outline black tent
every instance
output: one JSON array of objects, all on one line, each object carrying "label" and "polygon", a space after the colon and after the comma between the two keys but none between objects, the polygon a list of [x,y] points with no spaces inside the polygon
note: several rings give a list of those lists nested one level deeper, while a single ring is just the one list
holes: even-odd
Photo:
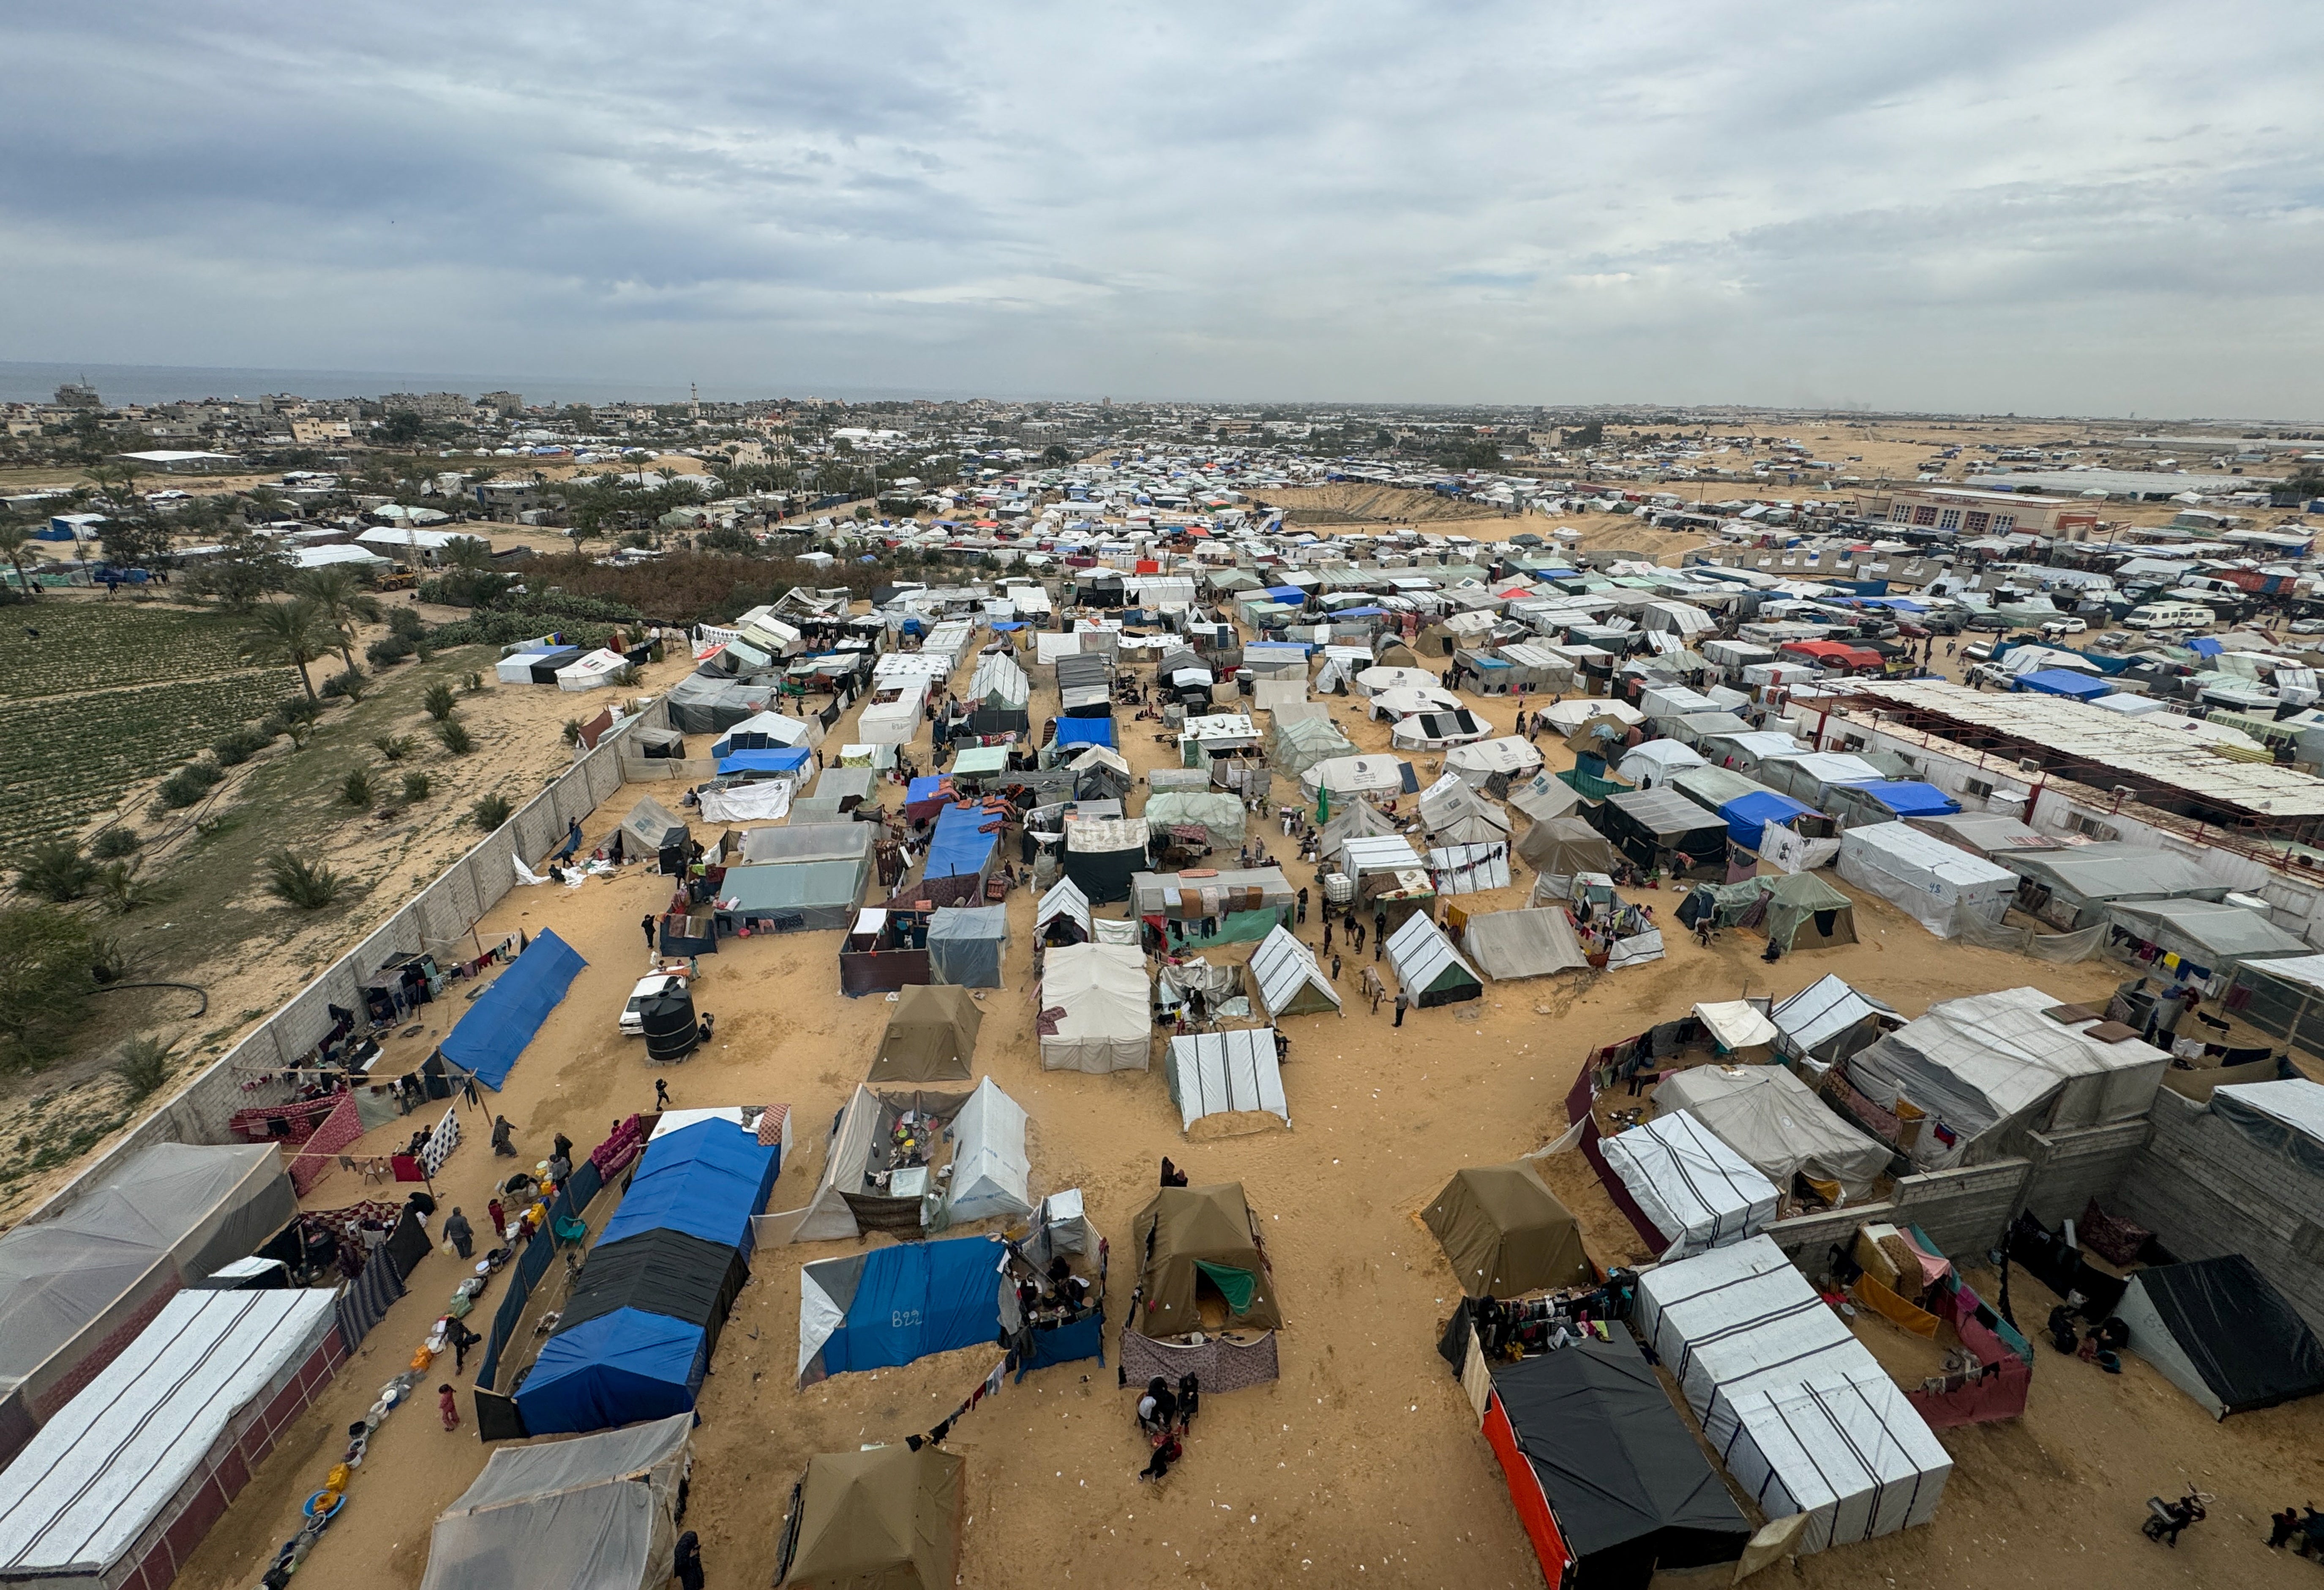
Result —
[{"label": "black tent", "polygon": [[1635,864],[1644,869],[1667,865],[1674,855],[1683,855],[1691,864],[1724,865],[1729,840],[1726,821],[1673,790],[1616,791],[1590,815],[1594,825]]},{"label": "black tent", "polygon": [[2130,1331],[2130,1349],[2218,1417],[2269,1407],[2324,1391],[2324,1348],[2294,1308],[2243,1255],[2230,1255],[2144,1269],[2132,1275],[2117,1310]]},{"label": "black tent", "polygon": [[707,1350],[713,1351],[733,1300],[749,1275],[749,1264],[738,1249],[667,1227],[641,1232],[593,1249],[557,1325],[559,1334],[588,1320],[625,1308],[678,1319],[704,1328]]},{"label": "black tent", "polygon": [[1643,1590],[1658,1569],[1703,1567],[1738,1560],[1753,1532],[1638,1349],[1624,1331],[1608,1342],[1587,1340],[1495,1368],[1484,1429],[1510,1483],[1513,1499],[1551,1584],[1567,1590]]}]

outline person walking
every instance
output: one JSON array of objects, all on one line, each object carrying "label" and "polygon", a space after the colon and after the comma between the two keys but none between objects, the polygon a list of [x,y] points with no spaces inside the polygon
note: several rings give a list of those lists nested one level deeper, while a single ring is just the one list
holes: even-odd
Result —
[{"label": "person walking", "polygon": [[1383,942],[1388,935],[1388,920],[1386,909],[1384,905],[1376,907],[1373,918],[1373,928],[1376,940]]},{"label": "person walking", "polygon": [[641,926],[650,953],[656,946],[655,924],[653,917],[650,914],[641,918]]},{"label": "person walking", "polygon": [[473,1258],[473,1227],[459,1207],[455,1207],[444,1226],[444,1235],[463,1261]]},{"label": "person walking", "polygon": [[1332,979],[1335,985],[1339,981],[1342,965],[1342,957],[1335,952],[1332,959]]},{"label": "person walking", "polygon": [[461,1424],[454,1386],[447,1383],[439,1385],[439,1414],[444,1430],[456,1431]]},{"label": "person walking", "polygon": [[1409,1004],[1407,995],[1400,987],[1395,997],[1395,1016],[1393,1026],[1400,1028]]},{"label": "person walking", "polygon": [[697,1532],[689,1530],[681,1535],[677,1542],[671,1574],[678,1580],[680,1590],[704,1590],[706,1580]]},{"label": "person walking", "polygon": [[657,1111],[666,1111],[672,1107],[665,1079],[657,1078],[655,1081],[655,1103]]},{"label": "person walking", "polygon": [[465,1353],[482,1339],[479,1334],[466,1327],[461,1319],[447,1319],[445,1325],[445,1337],[455,1352],[456,1374],[465,1374]]},{"label": "person walking", "polygon": [[1297,902],[1296,925],[1305,925],[1307,920],[1309,902],[1309,890],[1304,887],[1297,892]]},{"label": "person walking", "polygon": [[512,1144],[512,1125],[503,1116],[496,1117],[490,1139],[494,1156],[515,1157],[517,1153]]},{"label": "person walking", "polygon": [[505,1240],[508,1221],[503,1206],[498,1198],[494,1197],[488,1201],[488,1214],[496,1242]]},{"label": "person walking", "polygon": [[1323,953],[1328,954],[1333,951],[1333,936],[1334,925],[1333,919],[1327,914],[1323,921],[1323,933],[1322,948]]}]

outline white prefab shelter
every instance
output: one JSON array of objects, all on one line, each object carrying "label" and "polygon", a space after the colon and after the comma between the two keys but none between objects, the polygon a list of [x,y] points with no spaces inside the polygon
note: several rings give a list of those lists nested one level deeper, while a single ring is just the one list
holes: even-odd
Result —
[{"label": "white prefab shelter", "polygon": [[1901,1530],[1933,1519],[1952,1465],[1943,1448],[1871,1355],[1768,1237],[1758,1237],[1641,1273],[1634,1324],[1673,1372],[1726,1468],[1772,1519],[1806,1513],[1796,1550],[1809,1552]]},{"label": "white prefab shelter", "polygon": [[0,1583],[60,1590],[69,1585],[100,1590],[170,1584],[213,1521],[295,1418],[327,1383],[340,1359],[330,1290],[195,1291],[175,1294],[118,1356],[34,1435],[0,1476]]},{"label": "white prefab shelter", "polygon": [[952,1124],[954,1142],[951,1181],[945,1205],[945,1219],[954,1223],[994,1216],[1020,1217],[1030,1213],[1029,1162],[1026,1149],[1028,1113],[988,1078],[982,1080]]},{"label": "white prefab shelter", "polygon": [[1759,1233],[1775,1219],[1779,1196],[1776,1187],[1748,1161],[1689,1115],[1667,1115],[1601,1141],[1602,1153],[1640,1209],[1670,1245],[1662,1257],[1674,1260],[1731,1244]]},{"label": "white prefab shelter", "polygon": [[1044,1069],[1101,1072],[1148,1069],[1150,1054],[1151,989],[1141,950],[1133,945],[1092,943],[1051,949],[1046,956],[1038,1022],[1039,1050]]},{"label": "white prefab shelter", "polygon": [[688,1468],[693,1413],[567,1439],[495,1448],[482,1475],[435,1521],[421,1590],[659,1590],[666,1583],[677,1535],[677,1499]]},{"label": "white prefab shelter", "polygon": [[1840,834],[1836,869],[1841,878],[1899,906],[1937,937],[1950,938],[1956,935],[1958,919],[1966,913],[1992,924],[2000,924],[2020,882],[2016,874],[1899,821],[1849,828]]},{"label": "white prefab shelter", "polygon": [[1191,1135],[1197,1122],[1204,1117],[1232,1114],[1272,1116],[1289,1126],[1288,1112],[1277,1055],[1274,1029],[1268,1027],[1195,1034],[1171,1039],[1166,1060],[1168,1091],[1182,1114],[1182,1129]]},{"label": "white prefab shelter", "polygon": [[921,729],[928,688],[926,679],[900,681],[889,687],[900,692],[893,701],[868,703],[862,710],[856,735],[856,741],[866,746],[910,745]]},{"label": "white prefab shelter", "polygon": [[1449,749],[1444,759],[1445,768],[1473,788],[1480,788],[1497,774],[1514,783],[1531,777],[1544,767],[1544,758],[1539,749],[1522,738],[1504,735]]},{"label": "white prefab shelter", "polygon": [[1323,973],[1314,953],[1287,929],[1278,924],[1252,952],[1249,965],[1259,1004],[1272,1020],[1300,1014],[1319,1014],[1327,1009],[1344,1014],[1340,994]]},{"label": "white prefab shelter", "polygon": [[555,676],[559,689],[567,692],[581,692],[611,685],[619,673],[629,665],[626,658],[617,652],[602,648],[587,654],[556,671]]},{"label": "white prefab shelter", "polygon": [[1788,1188],[1794,1174],[1821,1184],[1835,1204],[1859,1201],[1869,1196],[1892,1161],[1889,1148],[1844,1122],[1789,1070],[1774,1063],[1691,1066],[1662,1080],[1654,1093],[1657,1117],[1683,1113],[1692,1117],[1779,1188]]}]

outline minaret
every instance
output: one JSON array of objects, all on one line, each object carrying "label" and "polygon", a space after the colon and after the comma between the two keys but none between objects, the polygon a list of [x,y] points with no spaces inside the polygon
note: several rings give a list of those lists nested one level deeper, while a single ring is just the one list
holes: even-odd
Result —
[{"label": "minaret", "polygon": [[698,384],[689,381],[690,403],[689,414],[691,418],[698,418],[700,415],[700,409],[698,392]]}]

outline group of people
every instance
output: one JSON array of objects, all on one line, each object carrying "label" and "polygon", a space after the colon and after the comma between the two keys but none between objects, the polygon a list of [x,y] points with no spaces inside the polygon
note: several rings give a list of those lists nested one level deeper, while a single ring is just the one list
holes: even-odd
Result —
[{"label": "group of people", "polygon": [[1164,1376],[1153,1376],[1135,1409],[1139,1429],[1151,1449],[1150,1460],[1138,1476],[1140,1481],[1159,1481],[1184,1455],[1184,1440],[1199,1409],[1199,1381],[1191,1374],[1181,1376],[1175,1392]]}]

